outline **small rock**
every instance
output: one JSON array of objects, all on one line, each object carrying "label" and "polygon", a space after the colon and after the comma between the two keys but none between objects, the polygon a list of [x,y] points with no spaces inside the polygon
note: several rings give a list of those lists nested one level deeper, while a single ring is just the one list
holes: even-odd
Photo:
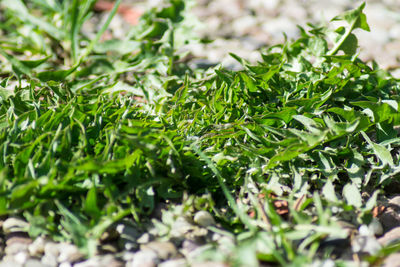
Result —
[{"label": "small rock", "polygon": [[58,243],[51,242],[47,242],[44,246],[44,254],[46,255],[50,255],[56,258],[57,259],[60,253],[60,248]]},{"label": "small rock", "polygon": [[185,239],[182,244],[182,251],[186,256],[186,254],[191,252],[195,250],[201,246],[202,245],[193,240]]},{"label": "small rock", "polygon": [[23,265],[16,262],[16,261],[9,259],[3,259],[0,263],[0,267],[22,267]]},{"label": "small rock", "polygon": [[[101,254],[107,254],[112,253],[110,254],[117,253],[119,251],[118,246],[117,244],[112,244],[113,243],[109,244],[106,244],[102,245],[99,249],[101,250]],[[124,247],[126,247],[125,245]]]},{"label": "small rock", "polygon": [[25,221],[18,218],[12,217],[10,217],[3,222],[3,230],[5,234],[8,234],[14,232],[27,232],[29,229],[29,223],[28,223]]},{"label": "small rock", "polygon": [[400,209],[400,196],[396,196],[394,197],[389,200],[389,204],[395,205],[399,207]]},{"label": "small rock", "polygon": [[171,260],[170,260],[163,262],[158,265],[158,267],[184,267],[188,266],[186,260],[184,259],[173,259]]},{"label": "small rock", "polygon": [[7,246],[6,246],[5,250],[5,254],[10,255],[15,255],[20,252],[26,252],[28,249],[28,244],[24,243],[13,243]]},{"label": "small rock", "polygon": [[185,218],[181,216],[176,219],[172,225],[170,233],[171,236],[177,238],[183,238],[185,234],[194,229],[194,226]]},{"label": "small rock", "polygon": [[378,236],[382,235],[383,233],[383,229],[382,225],[378,219],[374,217],[371,222],[368,226],[371,232]]},{"label": "small rock", "polygon": [[159,262],[159,258],[157,254],[157,253],[152,250],[144,250],[137,252],[133,255],[133,259],[127,262],[126,267],[155,267]]},{"label": "small rock", "polygon": [[24,264],[27,260],[29,258],[29,254],[28,254],[27,250],[25,251],[21,251],[14,255],[14,257],[15,261],[21,264]]},{"label": "small rock", "polygon": [[59,267],[72,267],[72,264],[69,262],[64,262],[60,263]]},{"label": "small rock", "polygon": [[116,229],[113,229],[113,228],[104,232],[101,236],[100,241],[103,243],[111,242],[117,240],[119,238],[119,234]]},{"label": "small rock", "polygon": [[258,22],[256,17],[249,15],[238,18],[237,20],[234,20],[232,25],[234,30],[236,33],[236,34],[240,36],[245,35],[249,33],[254,29]]},{"label": "small rock", "polygon": [[148,243],[152,240],[152,236],[148,233],[145,233],[137,239],[137,243],[139,244],[143,244]]},{"label": "small rock", "polygon": [[208,261],[206,262],[200,262],[194,263],[190,266],[195,267],[207,267],[211,266],[216,267],[228,267],[230,266],[222,262],[216,262]]},{"label": "small rock", "polygon": [[397,227],[384,234],[384,236],[378,239],[378,241],[382,246],[386,246],[392,243],[393,242],[400,240],[400,227]]},{"label": "small rock", "polygon": [[32,257],[38,257],[42,255],[43,255],[44,251],[45,242],[44,238],[40,237],[39,237],[35,239],[32,244],[30,244],[28,248],[29,252]]},{"label": "small rock", "polygon": [[382,225],[385,232],[397,227],[400,226],[400,214],[392,209],[394,208],[388,207],[378,218]]},{"label": "small rock", "polygon": [[384,261],[382,265],[382,267],[396,267],[400,266],[400,253],[396,253],[389,255]]},{"label": "small rock", "polygon": [[194,222],[203,227],[206,227],[211,226],[215,224],[215,220],[214,219],[210,213],[206,211],[198,211],[194,216]]},{"label": "small rock", "polygon": [[123,223],[117,225],[116,230],[120,235],[121,237],[130,238],[134,240],[135,240],[140,236],[140,232],[138,230],[131,226]]},{"label": "small rock", "polygon": [[137,242],[136,242],[140,235],[140,232],[133,227],[122,223],[118,225],[117,224],[116,231],[120,234],[120,238],[118,241],[121,247],[125,250],[130,250],[135,249],[138,247]]},{"label": "small rock", "polygon": [[85,261],[78,263],[75,264],[74,267],[96,267],[101,266],[100,259],[96,257],[89,259]]},{"label": "small rock", "polygon": [[55,256],[51,254],[45,254],[41,259],[41,263],[47,266],[52,267],[56,267],[58,264],[56,256]]},{"label": "small rock", "polygon": [[6,241],[6,246],[9,246],[15,243],[26,244],[28,245],[32,243],[32,241],[29,237],[25,236],[11,236],[13,237],[8,237]]},{"label": "small rock", "polygon": [[84,257],[84,256],[79,250],[77,246],[70,244],[66,243],[62,243],[60,244],[59,245],[59,251],[58,262],[73,262],[71,263],[78,261]]},{"label": "small rock", "polygon": [[367,253],[371,255],[376,255],[382,247],[378,241],[372,236],[359,235],[361,236],[356,236],[352,241],[352,248],[353,252],[358,253]]},{"label": "small rock", "polygon": [[109,255],[100,256],[96,256],[85,261],[78,263],[75,264],[74,267],[121,267],[124,265],[112,255],[108,254]]},{"label": "small rock", "polygon": [[125,262],[128,262],[133,260],[134,259],[135,253],[128,251],[127,251],[123,253],[122,258]]},{"label": "small rock", "polygon": [[24,267],[48,267],[48,265],[43,264],[43,263],[36,259],[28,259],[25,264]]},{"label": "small rock", "polygon": [[160,259],[165,260],[175,257],[177,254],[177,250],[174,244],[170,242],[165,242],[153,241],[149,243],[144,245],[141,245],[141,249],[144,250],[151,250],[155,252],[158,256]]}]

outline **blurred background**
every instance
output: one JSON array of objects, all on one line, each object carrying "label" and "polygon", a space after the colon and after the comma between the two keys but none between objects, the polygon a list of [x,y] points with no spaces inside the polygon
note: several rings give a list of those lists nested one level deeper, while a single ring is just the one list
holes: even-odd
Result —
[{"label": "blurred background", "polygon": [[[214,40],[210,42],[205,42],[192,45],[188,48],[195,57],[198,64],[209,65],[221,63],[226,67],[234,69],[239,67],[232,57],[227,53],[232,52],[252,62],[257,61],[260,57],[258,50],[284,41],[284,32],[290,40],[299,36],[299,30],[296,25],[307,28],[307,23],[320,24],[326,24],[335,16],[346,10],[352,9],[359,6],[363,1],[347,0],[210,0],[193,0],[194,6],[192,10],[193,16],[198,18],[201,25],[195,31],[202,40]],[[400,59],[400,0],[368,0],[365,10],[371,31],[367,32],[360,30],[355,31],[359,39],[360,53],[361,58],[368,61],[374,59],[382,68],[391,70],[393,76],[400,77],[399,63]],[[116,37],[123,36],[126,29],[137,23],[139,17],[147,8],[160,5],[161,0],[124,0],[117,15],[111,26],[111,34]],[[111,8],[113,1],[98,0],[95,8],[100,12],[104,12],[104,17]]]}]

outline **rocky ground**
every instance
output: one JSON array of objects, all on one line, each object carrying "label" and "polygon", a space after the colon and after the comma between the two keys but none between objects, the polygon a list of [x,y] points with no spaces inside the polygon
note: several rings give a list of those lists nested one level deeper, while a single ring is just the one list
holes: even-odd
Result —
[{"label": "rocky ground", "polygon": [[[100,246],[101,253],[86,260],[75,245],[62,243],[42,237],[32,240],[28,234],[29,225],[18,217],[11,217],[0,220],[3,234],[0,240],[0,252],[3,256],[0,267],[12,266],[43,267],[48,266],[73,267],[156,266],[166,267],[193,266],[228,266],[221,260],[210,262],[197,257],[209,248],[211,243],[222,251],[229,250],[234,244],[232,236],[224,231],[209,214],[203,211],[193,214],[187,211],[181,206],[175,206],[167,209],[160,205],[153,215],[152,224],[139,226],[125,220],[103,235]],[[197,0],[198,5],[194,8],[193,12],[205,26],[197,32],[200,37],[216,40],[209,44],[196,44],[188,48],[196,58],[195,64],[213,65],[221,62],[225,66],[234,69],[240,67],[227,53],[232,52],[251,61],[256,61],[260,58],[258,50],[283,41],[283,32],[290,38],[296,38],[299,32],[296,25],[306,26],[306,22],[317,23],[326,22],[344,10],[358,6],[358,1],[346,0],[222,0]],[[394,71],[393,75],[400,77],[399,67],[400,55],[400,0],[369,0],[365,10],[372,32],[358,32],[361,58],[365,60],[375,59],[381,67]],[[358,233],[353,239],[349,249],[360,252],[375,250],[400,238],[400,195],[386,199],[382,198],[380,205],[375,211],[375,222],[367,229],[358,229]],[[149,5],[157,4],[157,1],[124,1],[128,11],[120,12],[111,26],[111,35],[123,36],[125,27],[135,23],[139,14]],[[395,253],[386,259],[383,266],[399,266],[400,253]],[[99,10],[108,10],[107,5],[103,5]],[[346,225],[350,229],[355,229],[354,225]]]},{"label": "rocky ground", "polygon": [[[217,267],[229,267],[215,255],[213,255],[214,261],[207,260],[206,251],[216,250],[222,256],[230,250],[235,244],[234,238],[217,224],[209,213],[202,211],[192,214],[179,205],[167,208],[161,204],[152,217],[152,223],[144,226],[135,225],[128,221],[122,221],[103,234],[99,248],[100,253],[88,259],[84,259],[83,255],[76,246],[68,243],[58,242],[41,237],[33,240],[28,235],[29,224],[18,217],[10,217],[0,222],[4,234],[1,239],[0,250],[3,256],[0,267],[17,267],[21,266],[30,267],[118,267],[122,266],[133,267],[183,267],[187,266],[202,267],[210,266]],[[400,239],[400,195],[388,199],[382,198],[378,207],[374,211],[374,221],[367,227],[363,226],[358,229],[353,225],[347,222],[342,223],[345,228],[356,233],[349,244],[344,240],[336,244],[342,258],[352,259],[354,253],[373,252]],[[388,267],[399,266],[400,253],[395,253],[386,258],[382,265]],[[314,266],[334,266],[332,262],[320,262],[316,261]],[[358,262],[360,266],[368,266],[367,264]]]}]

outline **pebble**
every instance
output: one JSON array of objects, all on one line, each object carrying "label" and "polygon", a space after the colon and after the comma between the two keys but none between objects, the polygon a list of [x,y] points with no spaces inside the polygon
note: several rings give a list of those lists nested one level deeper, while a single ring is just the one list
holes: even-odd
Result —
[{"label": "pebble", "polygon": [[185,234],[187,234],[187,233],[195,228],[185,217],[181,216],[174,221],[171,227],[170,235],[175,238],[184,238]]},{"label": "pebble", "polygon": [[127,262],[126,267],[156,267],[159,262],[159,258],[156,252],[152,250],[142,250],[137,252],[132,255],[132,259],[128,261]]},{"label": "pebble", "polygon": [[137,243],[139,244],[143,244],[148,243],[153,239],[152,235],[149,234],[149,233],[145,233],[143,234],[137,239]]},{"label": "pebble", "polygon": [[121,267],[124,265],[118,260],[116,260],[114,256],[109,254],[105,255],[99,256],[96,256],[85,261],[74,264],[73,267]]},{"label": "pebble", "polygon": [[382,265],[382,267],[399,267],[400,265],[400,253],[396,253],[389,255],[384,261]]},{"label": "pebble", "polygon": [[378,218],[383,227],[384,231],[386,232],[390,230],[399,226],[400,226],[400,214],[397,212],[392,209],[394,208],[388,207]]},{"label": "pebble", "polygon": [[29,258],[29,254],[28,254],[27,250],[25,251],[21,251],[14,255],[14,257],[15,261],[21,264],[24,264],[27,260]]},{"label": "pebble", "polygon": [[38,257],[42,255],[43,255],[44,251],[45,243],[45,241],[43,237],[39,237],[35,239],[32,244],[30,244],[28,248],[29,254],[33,257]]},{"label": "pebble", "polygon": [[9,246],[15,243],[26,244],[28,245],[32,243],[32,241],[28,236],[20,235],[16,235],[14,236],[8,237],[6,241],[6,245]]},{"label": "pebble", "polygon": [[59,245],[59,251],[58,262],[75,262],[81,260],[84,256],[79,250],[77,246],[70,244],[66,243],[62,243],[60,244]]},{"label": "pebble", "polygon": [[126,250],[132,250],[137,248],[138,247],[137,242],[137,240],[140,236],[140,232],[136,229],[135,228],[124,223],[122,223],[117,225],[116,230],[119,234],[120,236],[119,243],[122,248]]},{"label": "pebble", "polygon": [[72,264],[69,262],[64,262],[60,263],[59,267],[72,267]]},{"label": "pebble", "polygon": [[28,249],[28,244],[24,243],[13,243],[7,246],[6,246],[5,250],[5,254],[10,255],[15,255],[20,252],[27,251]]},{"label": "pebble", "polygon": [[60,243],[50,242],[46,242],[44,246],[44,254],[47,255],[52,255],[56,257],[57,258],[59,256],[60,252]]},{"label": "pebble", "polygon": [[153,241],[149,243],[144,245],[141,245],[141,250],[150,250],[156,253],[159,258],[163,260],[167,260],[167,259],[175,257],[177,254],[177,250],[175,246],[172,242],[167,242]]},{"label": "pebble", "polygon": [[29,223],[21,219],[13,217],[10,217],[4,221],[2,227],[3,227],[3,231],[6,235],[7,234],[15,232],[27,232],[29,228]]},{"label": "pebble", "polygon": [[400,226],[393,229],[388,232],[385,233],[382,237],[378,239],[378,241],[382,246],[386,246],[396,241],[400,241]]},{"label": "pebble", "polygon": [[370,229],[366,225],[362,225],[359,229],[359,235],[355,236],[352,240],[351,243],[353,252],[358,253],[367,253],[371,255],[375,255],[379,252],[382,247],[381,245],[376,239]]},{"label": "pebble", "polygon": [[194,222],[203,227],[207,227],[210,226],[215,225],[215,221],[211,214],[209,212],[205,211],[198,211],[194,216]]},{"label": "pebble", "polygon": [[3,259],[0,263],[0,267],[22,267],[23,265],[13,260],[9,259]]},{"label": "pebble", "polygon": [[218,267],[229,267],[229,265],[225,263],[221,262],[206,261],[204,262],[200,262],[192,263],[191,266],[194,267],[211,267],[209,266]]},{"label": "pebble", "polygon": [[49,267],[49,266],[44,264],[40,261],[36,259],[28,259],[25,263],[24,267]]},{"label": "pebble", "polygon": [[56,267],[58,264],[56,256],[50,254],[46,254],[41,258],[41,262],[45,265],[46,265],[50,267]]},{"label": "pebble", "polygon": [[389,203],[389,204],[393,205],[398,206],[399,210],[400,208],[400,196],[396,196],[392,198],[388,201]]},{"label": "pebble", "polygon": [[182,247],[181,251],[185,254],[189,253],[195,250],[201,246],[201,244],[193,240],[185,239],[182,244]]},{"label": "pebble", "polygon": [[159,264],[158,267],[184,267],[188,266],[188,265],[185,259],[174,259],[166,261],[165,261]]},{"label": "pebble", "polygon": [[378,236],[382,235],[383,233],[383,229],[382,225],[378,219],[374,217],[371,222],[368,226],[371,232]]}]

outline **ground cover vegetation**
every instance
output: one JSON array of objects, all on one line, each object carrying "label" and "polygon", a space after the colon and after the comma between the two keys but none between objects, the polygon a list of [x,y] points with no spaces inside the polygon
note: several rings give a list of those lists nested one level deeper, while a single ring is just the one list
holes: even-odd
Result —
[{"label": "ground cover vegetation", "polygon": [[[107,20],[99,31],[90,35],[81,30],[86,21],[92,19],[95,0],[71,1],[37,0],[33,1],[3,0],[1,9],[0,146],[0,215],[21,215],[30,223],[29,233],[33,237],[45,235],[57,240],[71,240],[88,255],[95,254],[100,236],[117,222],[126,217],[140,229],[148,222],[155,207],[161,202],[172,206],[181,205],[187,214],[204,209],[214,216],[221,233],[234,236],[236,244],[226,252],[213,252],[212,242],[204,257],[224,257],[236,265],[266,263],[284,265],[309,264],[317,258],[334,258],[335,250],[330,241],[351,239],[352,232],[344,228],[340,221],[347,221],[357,226],[370,225],[379,196],[393,194],[398,186],[400,168],[399,164],[400,82],[374,64],[361,61],[357,56],[358,47],[355,30],[370,30],[363,12],[364,4],[333,19],[331,25],[308,25],[306,29],[300,28],[301,38],[262,50],[262,62],[252,64],[232,54],[244,67],[239,71],[230,71],[219,66],[206,70],[189,68],[187,63],[190,58],[183,50],[185,44],[198,41],[192,34],[193,18],[187,15],[191,1],[167,0],[164,5],[146,12],[123,40],[100,40],[121,1],[117,1]],[[399,242],[386,247],[360,254],[363,260],[377,265],[387,254],[400,250]],[[345,266],[347,261],[339,258],[336,263]]]}]

